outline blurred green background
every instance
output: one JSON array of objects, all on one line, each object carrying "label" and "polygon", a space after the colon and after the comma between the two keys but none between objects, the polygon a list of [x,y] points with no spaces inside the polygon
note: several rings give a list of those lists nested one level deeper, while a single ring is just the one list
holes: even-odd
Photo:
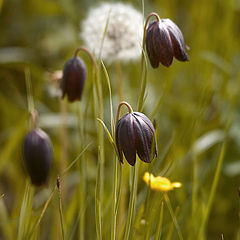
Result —
[{"label": "blurred green background", "polygon": [[[185,239],[195,239],[201,218],[201,213],[210,191],[222,142],[227,138],[227,147],[219,183],[207,227],[206,239],[221,239],[221,234],[227,239],[240,239],[239,226],[239,200],[238,189],[240,185],[240,50],[240,0],[202,0],[198,1],[178,0],[145,0],[145,14],[155,11],[163,18],[170,18],[180,27],[184,35],[186,44],[190,47],[190,62],[182,63],[175,60],[170,68],[160,67],[154,71],[149,65],[148,72],[148,94],[144,110],[145,115],[151,116],[161,96],[161,100],[155,115],[159,153],[167,152],[161,162],[157,162],[156,173],[160,173],[163,168],[171,162],[171,167],[167,174],[171,180],[182,182],[184,187],[168,194],[175,208],[179,205],[178,218]],[[0,201],[0,239],[15,239],[18,223],[18,219],[27,176],[22,159],[22,140],[28,129],[28,114],[25,78],[30,77],[32,83],[35,105],[39,113],[39,124],[50,136],[54,145],[55,161],[51,174],[50,187],[54,182],[57,175],[63,166],[59,165],[65,153],[62,148],[64,131],[62,127],[64,120],[63,112],[67,110],[67,165],[79,154],[81,145],[77,130],[78,126],[76,110],[78,103],[70,104],[60,101],[57,84],[50,73],[63,68],[65,63],[73,54],[75,48],[82,44],[79,34],[81,21],[86,17],[87,10],[99,2],[91,0],[0,0],[0,193],[5,195]],[[93,142],[86,155],[87,167],[87,178],[86,239],[95,239],[94,200],[97,155],[96,132],[92,110],[88,105],[91,98],[91,68],[89,59],[83,53],[83,58],[88,65],[90,76],[86,84],[82,104],[87,113],[85,121],[87,142]],[[136,109],[140,77],[140,62],[122,64],[124,99]],[[63,205],[66,224],[70,229],[74,229],[75,210],[77,202],[74,198],[79,180],[78,172],[73,168],[66,177],[66,192]],[[106,148],[104,194],[104,210],[103,223],[110,219],[111,199],[112,159],[112,148],[106,139]],[[59,239],[60,225],[51,223],[58,218],[57,199],[53,200],[44,218],[41,227],[41,239]],[[42,205],[47,198],[51,187],[36,190],[34,201],[34,214],[39,214]],[[116,66],[107,66],[113,90],[114,110],[116,112],[118,101],[116,86]],[[106,82],[103,81],[105,121],[108,127],[110,123],[109,97]],[[193,173],[194,160],[197,167],[195,176],[197,180],[196,199],[197,207],[192,212]],[[156,219],[160,208],[159,195],[152,193],[152,213]],[[146,167],[142,166],[140,173],[138,210],[141,210],[141,195],[146,188],[141,178]],[[136,239],[141,239],[142,225],[136,221]],[[130,3],[141,11],[141,1],[121,1]],[[103,224],[105,240],[109,237],[109,224]],[[169,225],[170,219],[166,210],[166,229]],[[193,147],[197,152],[193,159],[191,153]],[[175,232],[171,239],[178,239]],[[127,167],[125,163],[123,171],[128,172]],[[127,173],[123,177],[127,178]]]}]

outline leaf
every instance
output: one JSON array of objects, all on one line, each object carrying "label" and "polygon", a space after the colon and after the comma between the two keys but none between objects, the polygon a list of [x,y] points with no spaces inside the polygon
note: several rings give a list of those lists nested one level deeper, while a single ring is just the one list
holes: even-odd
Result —
[{"label": "leaf", "polygon": [[220,130],[214,130],[212,131],[211,131],[202,136],[194,143],[193,148],[194,153],[199,154],[203,153],[204,152],[216,144],[221,142],[225,139],[226,135],[224,131]]}]

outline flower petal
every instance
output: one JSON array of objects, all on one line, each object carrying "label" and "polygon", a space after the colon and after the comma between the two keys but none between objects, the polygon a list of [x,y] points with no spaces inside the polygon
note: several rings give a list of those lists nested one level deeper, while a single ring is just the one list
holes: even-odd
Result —
[{"label": "flower petal", "polygon": [[174,52],[174,55],[178,60],[183,61],[188,61],[189,59],[189,57],[186,51],[186,47],[185,45],[184,38],[181,31],[175,23],[169,19],[162,19],[163,23],[165,23],[169,32],[171,39]]},{"label": "flower petal", "polygon": [[125,120],[122,120],[122,117],[118,122],[116,127],[116,131],[115,136],[116,144],[119,156],[120,162],[123,163],[123,155],[121,146],[120,141],[120,135],[121,123]]},{"label": "flower petal", "polygon": [[136,139],[135,137],[137,153],[140,159],[145,162],[150,163],[152,159],[151,156],[152,144],[154,136],[153,134],[154,134],[147,124],[144,122],[142,118],[134,114],[135,119],[134,124],[134,128]]},{"label": "flower petal", "polygon": [[180,188],[182,185],[182,183],[178,182],[173,182],[172,185],[174,188]]},{"label": "flower petal", "polygon": [[132,114],[127,114],[120,120],[122,120],[121,127],[121,129],[119,129],[119,136],[120,144],[122,148],[124,155],[126,159],[130,165],[134,166],[136,161],[136,153],[135,136],[133,125],[134,118]]},{"label": "flower petal", "polygon": [[173,51],[171,39],[167,28],[162,22],[161,20],[154,28],[154,50],[157,56],[157,57],[164,66],[169,67],[171,64],[173,60]]},{"label": "flower petal", "polygon": [[139,112],[134,112],[134,115],[138,117],[139,118],[141,118],[148,127],[152,135],[150,146],[150,153],[151,153],[150,158],[151,160],[155,157],[153,156],[157,156],[157,147],[156,142],[155,131],[154,127],[152,123],[147,116]]},{"label": "flower petal", "polygon": [[151,22],[148,27],[146,33],[146,48],[149,59],[151,64],[153,68],[157,68],[159,65],[159,61],[160,61],[158,56],[155,52],[154,43],[154,34],[153,32],[155,25],[158,25],[158,22],[156,21],[152,22]]}]

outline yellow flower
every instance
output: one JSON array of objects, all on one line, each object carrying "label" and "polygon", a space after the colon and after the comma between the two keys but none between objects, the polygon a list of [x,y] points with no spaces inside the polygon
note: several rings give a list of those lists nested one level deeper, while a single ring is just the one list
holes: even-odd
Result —
[{"label": "yellow flower", "polygon": [[179,182],[172,182],[167,178],[159,176],[155,177],[151,174],[149,172],[145,172],[143,179],[147,185],[150,185],[151,189],[155,190],[160,191],[166,192],[174,189],[175,188],[179,188],[183,185]]}]

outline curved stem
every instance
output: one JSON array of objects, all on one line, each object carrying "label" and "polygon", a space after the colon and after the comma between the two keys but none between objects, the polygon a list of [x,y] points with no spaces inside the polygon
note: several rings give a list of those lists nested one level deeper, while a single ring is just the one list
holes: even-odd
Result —
[{"label": "curved stem", "polygon": [[129,105],[131,104],[126,103],[128,102],[123,101],[121,102],[120,103],[118,107],[117,113],[116,124],[118,122],[121,108],[123,104],[124,105],[127,106],[127,107],[129,111],[129,113],[131,113],[132,115],[133,111],[133,110],[131,106]]},{"label": "curved stem", "polygon": [[142,68],[141,75],[141,86],[138,103],[138,111],[141,111],[144,103],[145,91],[147,80],[147,68],[146,63],[144,65],[144,58],[146,62],[145,50],[145,44],[146,34],[148,23],[151,17],[155,17],[159,23],[161,20],[158,14],[154,12],[153,12],[149,14],[145,22],[144,27],[142,43],[142,49],[141,66],[141,70]]},{"label": "curved stem", "polygon": [[87,54],[90,58],[94,66],[96,73],[98,70],[97,64],[94,57],[90,52],[88,49],[83,46],[78,47],[75,51],[74,56],[75,59],[78,55],[79,51],[83,51],[87,53]]},{"label": "curved stem", "polygon": [[153,12],[149,14],[146,19],[144,26],[143,41],[142,40],[143,46],[143,51],[144,49],[145,44],[146,32],[147,26],[149,21],[151,17],[156,17],[157,21],[160,22],[161,20],[158,14],[154,12]]}]

